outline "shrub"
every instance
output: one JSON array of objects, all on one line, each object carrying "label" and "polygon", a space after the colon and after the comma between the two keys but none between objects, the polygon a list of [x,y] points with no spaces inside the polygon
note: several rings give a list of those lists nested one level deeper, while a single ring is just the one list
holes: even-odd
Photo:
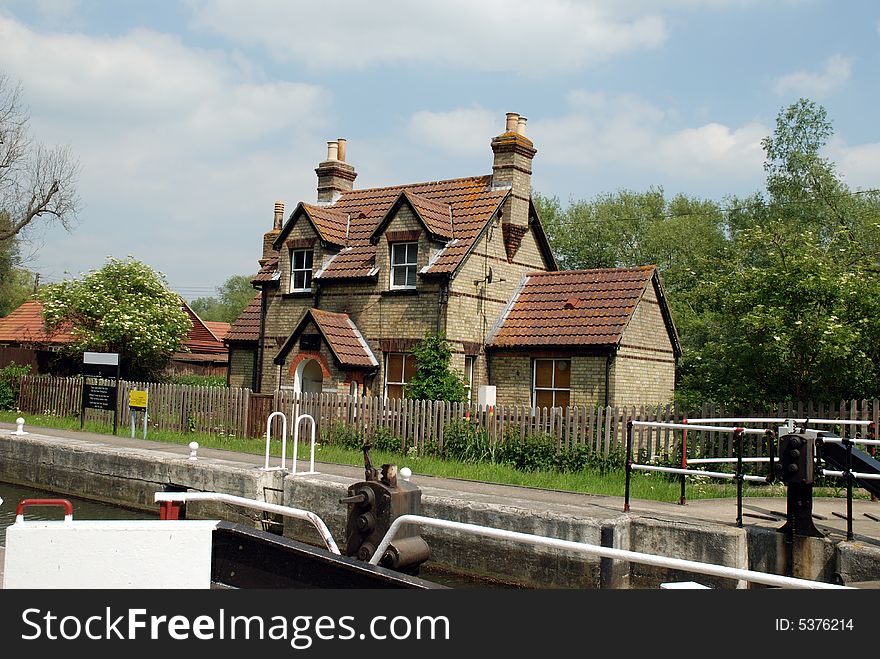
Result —
[{"label": "shrub", "polygon": [[184,374],[182,375],[175,375],[170,378],[170,382],[173,384],[218,387],[227,387],[226,376],[222,375],[209,376],[205,375]]},{"label": "shrub", "polygon": [[18,365],[14,362],[11,362],[0,370],[0,409],[7,410],[13,410],[17,409],[21,377],[28,374],[31,368],[29,365]]}]

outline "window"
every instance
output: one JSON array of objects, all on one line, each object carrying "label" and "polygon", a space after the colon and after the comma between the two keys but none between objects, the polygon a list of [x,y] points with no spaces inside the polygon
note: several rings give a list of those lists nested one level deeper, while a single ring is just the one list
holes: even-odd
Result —
[{"label": "window", "polygon": [[570,359],[534,359],[533,364],[533,407],[543,408],[558,407],[568,407],[570,398],[570,371],[571,363]]},{"label": "window", "polygon": [[404,397],[404,385],[410,381],[416,370],[416,364],[414,355],[402,353],[387,353],[386,357],[385,390],[385,397],[391,399]]},{"label": "window", "polygon": [[474,368],[476,357],[474,356],[466,355],[464,363],[464,374],[466,386],[467,398],[466,397],[467,402],[474,402],[473,397],[473,386]]},{"label": "window", "polygon": [[416,288],[416,270],[418,243],[413,242],[411,243],[395,243],[391,245],[391,289]]},{"label": "window", "polygon": [[291,292],[298,291],[310,291],[311,287],[313,260],[313,251],[304,249],[302,250],[292,250],[290,255],[291,267],[290,288]]}]

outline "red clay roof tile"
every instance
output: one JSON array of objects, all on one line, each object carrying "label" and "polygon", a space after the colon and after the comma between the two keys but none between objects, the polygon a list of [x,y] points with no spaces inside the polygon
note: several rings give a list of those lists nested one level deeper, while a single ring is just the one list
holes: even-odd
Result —
[{"label": "red clay roof tile", "polygon": [[373,367],[378,366],[378,362],[358,329],[350,319],[348,314],[323,311],[312,307],[310,311],[312,317],[320,329],[332,351],[343,366],[356,367]]},{"label": "red clay roof tile", "polygon": [[627,324],[656,270],[654,266],[643,267],[546,272],[530,272],[521,290],[513,301],[507,314],[489,342],[492,347],[583,346],[606,346],[618,343]]},{"label": "red clay roof tile", "polygon": [[[322,274],[321,279],[335,279],[369,276],[374,264],[375,248],[369,243],[372,234],[401,193],[405,191],[431,232],[442,237],[453,237],[457,240],[446,249],[424,274],[440,274],[453,272],[508,193],[507,189],[491,189],[491,175],[379,188],[354,189],[343,193],[333,205],[324,207],[303,204],[319,231],[326,234],[328,242],[338,244],[339,237],[347,235],[346,246],[354,248],[347,256],[342,251]],[[275,270],[266,265],[255,278],[255,282],[273,280]],[[452,212],[451,227],[448,223],[449,207]],[[319,226],[318,213],[323,223]]]},{"label": "red clay roof tile", "polygon": [[0,319],[0,342],[22,344],[64,344],[73,342],[77,337],[68,329],[62,329],[50,335],[46,334],[43,327],[42,302],[31,300],[25,302],[6,316]]},{"label": "red clay roof tile", "polygon": [[251,301],[235,321],[224,338],[224,342],[229,343],[252,342],[257,342],[259,338],[261,302],[261,293],[257,293]]}]

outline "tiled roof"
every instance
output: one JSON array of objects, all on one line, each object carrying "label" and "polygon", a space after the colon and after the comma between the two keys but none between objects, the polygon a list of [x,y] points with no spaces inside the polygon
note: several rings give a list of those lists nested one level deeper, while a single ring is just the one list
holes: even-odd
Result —
[{"label": "tiled roof", "polygon": [[332,207],[314,205],[302,203],[302,208],[306,211],[322,240],[340,246],[345,246],[347,242],[348,213]]},{"label": "tiled roof", "polygon": [[378,367],[378,362],[358,329],[350,319],[347,314],[330,312],[312,308],[310,313],[334,354],[343,366],[356,367]]},{"label": "tiled roof", "polygon": [[230,323],[215,321],[203,321],[205,325],[217,339],[222,341],[231,328],[231,324]]},{"label": "tiled roof", "polygon": [[276,257],[267,260],[261,267],[257,274],[251,282],[255,285],[264,284],[270,282],[277,282],[279,279],[278,265],[279,259]]},{"label": "tiled roof", "polygon": [[338,254],[334,255],[333,259],[324,271],[314,278],[321,280],[330,279],[339,279],[368,276],[374,266],[376,249],[374,245],[367,244],[341,250]]},{"label": "tiled roof", "polygon": [[[491,188],[491,176],[482,176],[380,188],[357,189],[344,192],[332,206],[318,207],[308,205],[309,213],[314,208],[322,208],[325,220],[330,221],[335,218],[336,225],[332,230],[332,235],[345,235],[347,225],[347,246],[358,250],[344,258],[342,252],[326,269],[321,279],[370,276],[374,263],[375,248],[370,244],[371,235],[404,190],[432,232],[445,237],[448,231],[457,241],[446,249],[424,274],[446,274],[454,271],[509,191]],[[452,207],[452,226],[447,229],[446,219]],[[289,228],[288,222],[275,244],[284,238]],[[271,280],[271,275],[262,275],[262,270],[256,281],[261,281],[261,275]],[[329,225],[321,230],[331,232]]]},{"label": "tiled roof", "polygon": [[[60,344],[73,342],[76,338],[70,330],[61,330],[48,337],[43,330],[42,302],[31,300],[24,303],[8,315],[0,319],[0,342],[25,344],[34,343],[51,343]],[[225,346],[184,301],[183,309],[190,319],[192,326],[184,343],[191,353],[215,354],[227,352]],[[228,326],[225,322],[217,325]]]},{"label": "tiled roof", "polygon": [[257,293],[252,300],[235,321],[223,339],[225,343],[236,342],[257,342],[259,338],[261,302],[261,293]]},{"label": "tiled roof", "polygon": [[653,265],[643,267],[543,272],[530,272],[489,341],[491,347],[609,346],[617,344],[638,303],[657,270]]},{"label": "tiled roof", "polygon": [[43,330],[42,303],[35,300],[25,302],[6,316],[0,319],[0,342],[5,343],[30,344],[35,343],[42,344],[47,343],[64,344],[73,342],[76,338],[69,329],[62,329],[49,336]]}]

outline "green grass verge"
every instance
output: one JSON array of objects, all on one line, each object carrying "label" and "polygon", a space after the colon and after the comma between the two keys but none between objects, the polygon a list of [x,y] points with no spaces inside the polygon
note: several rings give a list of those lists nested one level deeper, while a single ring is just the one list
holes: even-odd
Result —
[{"label": "green grass verge", "polygon": [[[569,473],[546,471],[520,471],[508,465],[485,463],[463,463],[425,456],[418,456],[373,450],[370,455],[374,464],[393,463],[410,468],[416,474],[610,496],[624,496],[625,474],[623,469],[610,470],[604,473],[588,470]],[[149,429],[147,439],[185,445],[193,441],[204,447],[261,455],[265,455],[265,441],[261,438],[224,437],[197,433],[184,434]],[[654,472],[635,472],[631,484],[631,498],[636,499],[677,502],[680,495],[680,483],[677,477]],[[737,496],[734,483],[688,476],[686,495],[688,499],[725,498]],[[355,466],[363,466],[362,452],[331,444],[316,444],[316,461]],[[42,427],[61,429],[80,430],[79,418],[32,415],[25,415],[27,428]],[[786,496],[785,487],[780,484],[769,485],[745,483],[743,489],[744,497]],[[845,488],[818,487],[813,491],[816,496],[845,496]],[[83,431],[111,435],[113,427],[106,424],[86,423]],[[20,413],[0,410],[0,420],[13,423]],[[119,424],[116,436],[131,437],[130,425]],[[306,442],[299,446],[299,459],[309,459],[309,448]],[[269,449],[272,456],[280,456],[280,442],[274,441]],[[857,496],[867,498],[867,493],[858,489]],[[135,438],[141,438],[141,428],[137,428]]]}]

